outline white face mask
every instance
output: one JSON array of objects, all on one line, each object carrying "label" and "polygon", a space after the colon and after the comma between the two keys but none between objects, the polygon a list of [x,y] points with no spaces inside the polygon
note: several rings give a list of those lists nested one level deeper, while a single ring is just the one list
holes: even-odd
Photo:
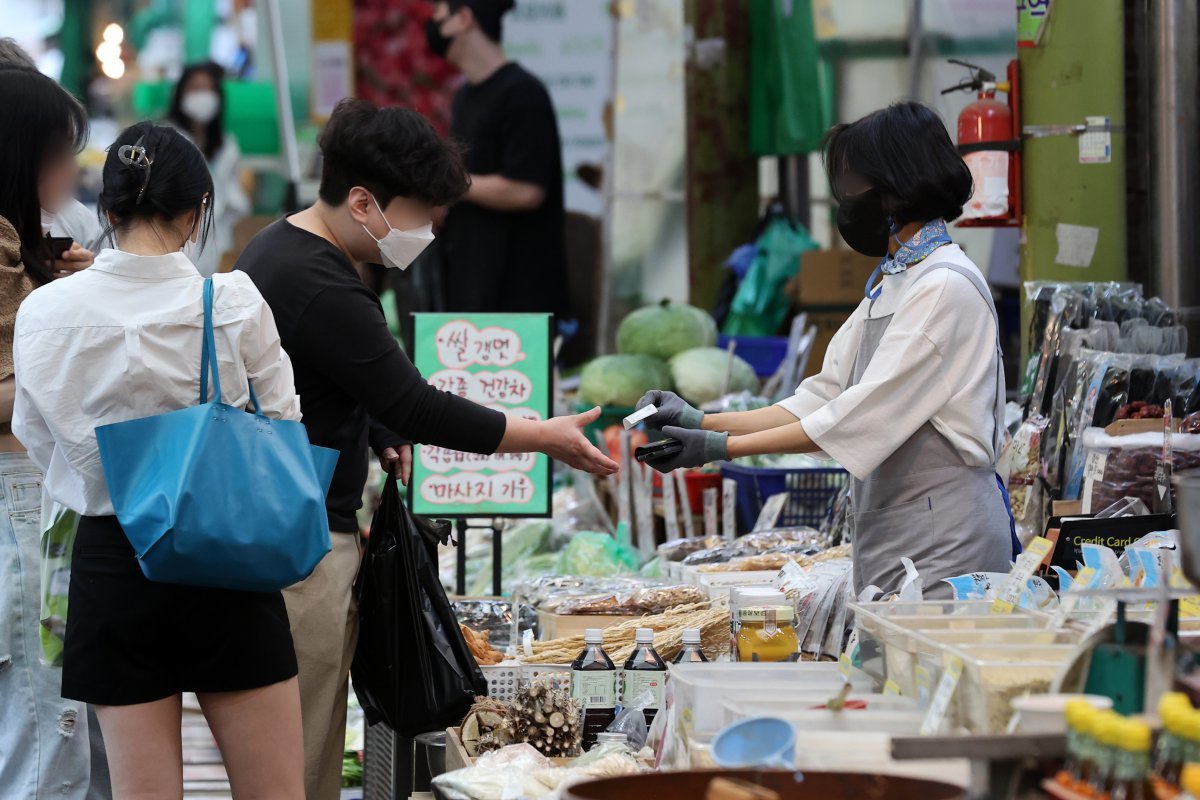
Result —
[{"label": "white face mask", "polygon": [[57,213],[46,211],[45,209],[41,209],[41,225],[43,235],[49,235],[51,229],[56,222],[58,217]]},{"label": "white face mask", "polygon": [[180,106],[184,114],[194,121],[202,125],[206,125],[216,117],[220,109],[220,96],[213,90],[201,90],[185,93],[181,100]]},{"label": "white face mask", "polygon": [[369,236],[378,243],[382,261],[385,266],[405,271],[411,264],[435,238],[430,224],[411,230],[403,231],[390,226],[377,201],[372,197],[380,215],[389,226],[389,232],[382,238],[376,238],[365,225],[362,226]]}]

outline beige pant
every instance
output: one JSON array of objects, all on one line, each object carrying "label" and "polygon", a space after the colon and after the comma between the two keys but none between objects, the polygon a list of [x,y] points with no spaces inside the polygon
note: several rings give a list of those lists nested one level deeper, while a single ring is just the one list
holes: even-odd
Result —
[{"label": "beige pant", "polygon": [[283,592],[291,627],[298,664],[305,756],[305,783],[307,800],[337,800],[340,796],[350,669],[358,633],[358,617],[352,589],[361,559],[361,541],[359,535],[334,532],[332,536],[332,548],[308,578]]}]

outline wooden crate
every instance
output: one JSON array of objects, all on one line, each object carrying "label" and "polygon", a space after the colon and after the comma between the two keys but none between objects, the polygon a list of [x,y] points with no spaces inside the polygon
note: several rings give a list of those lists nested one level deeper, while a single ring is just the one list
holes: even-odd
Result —
[{"label": "wooden crate", "polygon": [[462,743],[460,727],[451,727],[446,730],[446,772],[464,768],[473,764],[473,760],[467,753]]},{"label": "wooden crate", "polygon": [[575,636],[583,636],[587,628],[607,628],[626,621],[640,619],[642,615],[560,615],[538,610],[539,638],[544,641],[552,639],[563,638]]},{"label": "wooden crate", "polygon": [[[451,727],[446,730],[446,772],[473,766],[476,761],[468,755],[462,742],[460,727]],[[549,760],[556,766],[565,766],[575,759],[569,758],[553,758]]]}]

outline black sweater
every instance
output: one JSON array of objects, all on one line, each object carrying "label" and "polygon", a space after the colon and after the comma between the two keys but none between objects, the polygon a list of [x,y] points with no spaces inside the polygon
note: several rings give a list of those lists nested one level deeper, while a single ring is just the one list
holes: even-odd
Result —
[{"label": "black sweater", "polygon": [[378,449],[408,440],[488,455],[497,449],[506,429],[505,415],[456,396],[435,390],[424,380],[388,330],[382,306],[340,250],[322,238],[280,219],[255,236],[235,265],[249,275],[271,308],[285,349],[293,363],[303,418],[311,443],[339,450],[340,456],[326,501],[331,531],[357,532],[356,512],[360,507],[368,466],[368,443]]}]

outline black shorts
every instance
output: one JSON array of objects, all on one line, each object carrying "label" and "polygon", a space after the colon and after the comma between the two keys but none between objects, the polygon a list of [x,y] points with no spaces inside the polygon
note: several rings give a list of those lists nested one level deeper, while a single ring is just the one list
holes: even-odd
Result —
[{"label": "black shorts", "polygon": [[151,582],[143,574],[131,546],[116,517],[81,517],[73,553],[63,663],[62,696],[97,705],[130,705],[158,700],[183,692],[214,692],[248,690],[296,677],[297,665],[286,609],[280,592],[259,593]]}]

